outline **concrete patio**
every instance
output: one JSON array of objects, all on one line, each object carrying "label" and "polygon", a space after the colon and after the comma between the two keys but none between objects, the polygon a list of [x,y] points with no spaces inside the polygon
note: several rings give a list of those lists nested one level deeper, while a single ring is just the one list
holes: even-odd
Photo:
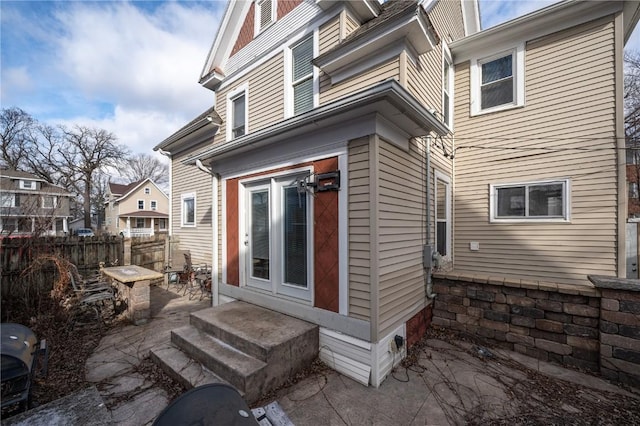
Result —
[{"label": "concrete patio", "polygon": [[[276,399],[296,425],[326,425],[395,424],[400,425],[501,424],[580,423],[590,423],[594,420],[605,419],[606,423],[615,424],[640,422],[640,390],[627,390],[597,377],[536,360],[517,353],[487,348],[453,338],[448,333],[438,333],[415,352],[414,363],[408,368],[400,367],[377,389],[363,386],[329,369],[319,371],[294,385],[277,391],[272,397],[261,401],[260,406]],[[145,325],[115,328],[104,338],[86,364],[86,379],[97,387],[114,425],[149,425],[169,402],[168,393],[141,371],[140,366],[153,347],[166,344],[171,330],[187,324],[189,313],[210,306],[210,300],[195,301],[158,287],[152,287],[152,319]],[[21,424],[37,424],[27,421]]]}]

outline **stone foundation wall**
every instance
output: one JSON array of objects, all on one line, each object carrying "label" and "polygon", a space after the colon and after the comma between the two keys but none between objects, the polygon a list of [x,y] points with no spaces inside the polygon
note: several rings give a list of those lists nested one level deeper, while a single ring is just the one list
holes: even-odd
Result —
[{"label": "stone foundation wall", "polygon": [[499,346],[543,360],[603,373],[607,377],[640,387],[640,285],[622,290],[598,288],[598,284],[593,288],[561,285],[539,282],[480,280],[476,277],[471,278],[439,274],[434,274],[434,291],[437,295],[433,311],[433,324],[469,333],[493,340]]}]

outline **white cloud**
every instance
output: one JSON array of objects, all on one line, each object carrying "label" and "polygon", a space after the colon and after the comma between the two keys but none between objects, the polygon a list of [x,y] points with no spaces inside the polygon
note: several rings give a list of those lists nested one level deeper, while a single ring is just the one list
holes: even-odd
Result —
[{"label": "white cloud", "polygon": [[33,86],[32,82],[26,67],[22,66],[23,67],[8,68],[2,71],[2,83],[1,87],[2,93],[2,97],[11,96],[11,93],[19,92],[30,91]]},{"label": "white cloud", "polygon": [[[29,14],[34,10],[11,9],[6,12],[17,18],[13,22],[32,21],[28,36],[15,25],[11,27],[11,37],[5,37],[3,48],[13,48],[12,64],[2,68],[2,97],[5,102],[15,103],[37,118],[52,124],[97,126],[113,132],[121,143],[128,145],[135,152],[146,152],[212,105],[215,95],[197,82],[224,9],[224,2],[194,2],[190,1],[150,2],[80,2],[45,3],[43,8],[37,8],[38,20]],[[28,53],[38,50],[38,55]]]}]

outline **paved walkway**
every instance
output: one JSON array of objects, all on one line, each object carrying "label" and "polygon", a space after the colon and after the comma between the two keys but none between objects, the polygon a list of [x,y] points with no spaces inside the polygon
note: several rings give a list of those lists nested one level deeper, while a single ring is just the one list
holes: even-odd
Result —
[{"label": "paved walkway", "polygon": [[[569,418],[587,424],[600,417],[610,424],[622,424],[624,419],[629,419],[626,410],[636,410],[640,422],[640,391],[631,393],[599,378],[533,359],[513,352],[485,349],[471,343],[451,339],[445,333],[437,339],[430,339],[417,354],[413,367],[397,369],[378,389],[363,386],[331,370],[310,377],[289,388],[277,392],[276,399],[296,425],[355,425],[374,424],[415,425],[484,424],[488,422],[519,423],[562,423]],[[139,367],[151,347],[168,343],[171,329],[187,324],[189,313],[210,306],[210,300],[192,301],[155,286],[152,290],[152,319],[147,325],[116,328],[107,335],[87,362],[87,379],[95,384],[110,411],[114,423],[122,425],[149,425],[168,403],[167,393],[139,372]]]}]

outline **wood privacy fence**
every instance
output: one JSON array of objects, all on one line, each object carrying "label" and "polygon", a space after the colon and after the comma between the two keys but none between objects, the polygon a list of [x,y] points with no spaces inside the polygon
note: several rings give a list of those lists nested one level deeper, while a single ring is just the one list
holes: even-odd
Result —
[{"label": "wood privacy fence", "polygon": [[75,237],[8,238],[0,239],[0,281],[3,298],[11,293],[11,288],[23,279],[22,273],[40,255],[54,255],[59,256],[77,265],[80,273],[85,275],[97,272],[101,261],[108,266],[112,264],[122,265],[133,264],[157,271],[162,271],[166,263],[165,258],[167,237],[163,235],[157,235],[153,237],[126,239],[116,236],[87,238]]}]

